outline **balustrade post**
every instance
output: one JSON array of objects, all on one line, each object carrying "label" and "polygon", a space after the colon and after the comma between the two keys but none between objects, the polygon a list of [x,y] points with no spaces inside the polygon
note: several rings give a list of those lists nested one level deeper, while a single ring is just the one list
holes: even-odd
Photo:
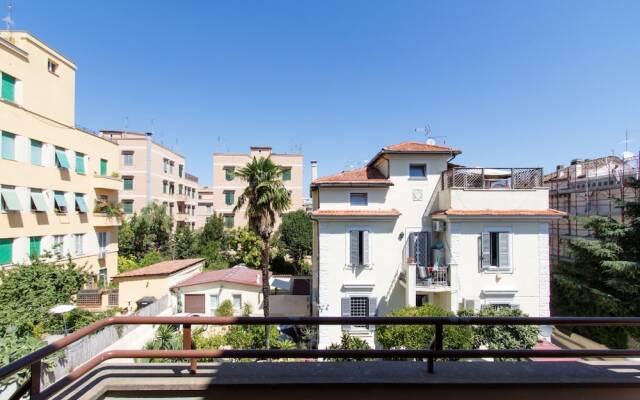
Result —
[{"label": "balustrade post", "polygon": [[[192,337],[191,324],[183,324],[183,350],[191,350],[193,346]],[[190,358],[190,368],[189,370],[190,374],[195,374],[197,371],[197,360],[194,358]]]},{"label": "balustrade post", "polygon": [[30,369],[31,377],[30,394],[30,398],[34,398],[41,393],[41,378],[42,362],[43,361],[39,360],[30,365]]}]

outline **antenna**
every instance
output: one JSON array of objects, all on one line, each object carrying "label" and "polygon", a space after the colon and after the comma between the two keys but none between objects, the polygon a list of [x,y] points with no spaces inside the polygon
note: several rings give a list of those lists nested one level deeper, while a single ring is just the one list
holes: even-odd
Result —
[{"label": "antenna", "polygon": [[426,137],[426,143],[430,145],[435,145],[436,143],[436,138],[443,138],[443,143],[444,145],[447,141],[445,140],[447,136],[433,136],[430,124],[426,124],[424,128],[418,128],[414,129],[414,132],[424,134]]},{"label": "antenna", "polygon": [[7,16],[5,16],[2,20],[6,25],[6,30],[10,32],[12,25],[14,25],[14,22],[12,18],[13,5],[13,1],[11,0],[7,0]]}]

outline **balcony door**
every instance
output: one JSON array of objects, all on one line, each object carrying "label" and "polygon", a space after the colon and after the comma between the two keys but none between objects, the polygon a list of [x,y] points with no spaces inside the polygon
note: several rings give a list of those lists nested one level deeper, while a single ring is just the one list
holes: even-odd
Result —
[{"label": "balcony door", "polygon": [[413,259],[418,266],[422,266],[427,267],[430,263],[431,233],[426,231],[422,232],[414,232],[409,234],[408,245],[408,252],[409,256]]}]

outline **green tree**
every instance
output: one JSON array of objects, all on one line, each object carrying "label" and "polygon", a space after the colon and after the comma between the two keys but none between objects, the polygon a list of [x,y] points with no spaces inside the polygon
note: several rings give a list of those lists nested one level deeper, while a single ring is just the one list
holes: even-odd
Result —
[{"label": "green tree", "polygon": [[198,236],[190,227],[182,226],[178,226],[174,235],[174,244],[173,249],[174,255],[174,259],[186,259],[195,257],[199,255],[198,240]]},{"label": "green tree", "polygon": [[[378,325],[376,328],[376,340],[386,349],[424,349],[429,345],[435,336],[435,327],[431,325]],[[449,325],[444,327],[443,340],[443,347],[446,349],[472,349],[474,341],[474,334],[471,326],[459,325]],[[395,310],[388,314],[388,316],[417,317],[447,317],[456,316],[453,313],[430,304],[425,304],[419,307],[407,307]]]},{"label": "green tree", "polygon": [[[345,332],[342,334],[340,343],[333,343],[326,349],[331,350],[366,350],[370,349],[369,344],[364,340],[357,337],[354,337]],[[338,361],[361,361],[365,359],[362,357],[355,357],[353,358],[329,358],[329,360]]]},{"label": "green tree", "polygon": [[165,257],[157,251],[151,251],[147,253],[140,259],[139,266],[139,267],[143,267],[161,262],[167,259]]},{"label": "green tree", "polygon": [[224,317],[228,317],[233,316],[233,306],[232,302],[228,299],[226,299],[219,305],[216,311],[216,316]]},{"label": "green tree", "polygon": [[[531,349],[536,344],[539,331],[538,327],[529,325],[478,325],[473,328],[475,335],[475,347],[485,346],[489,349]],[[517,317],[526,316],[520,309],[505,308],[485,307],[477,315],[481,317]]]},{"label": "green tree", "polygon": [[304,258],[312,253],[312,224],[309,214],[303,210],[297,210],[283,214],[282,221],[278,231],[278,239],[280,247],[285,250],[286,254],[293,259],[296,270],[296,274],[300,274],[304,267]]},{"label": "green tree", "polygon": [[262,246],[262,240],[252,231],[245,228],[236,228],[226,231],[226,239],[227,246],[230,251],[230,256],[234,263],[243,263],[249,267],[254,268],[258,268],[261,266]]},{"label": "green tree", "polygon": [[132,229],[131,225],[125,218],[121,223],[121,224],[118,230],[118,252],[120,256],[131,257],[135,258],[137,254],[134,244],[134,233]]},{"label": "green tree", "polygon": [[[140,260],[148,253],[154,250],[166,255],[170,254],[170,248],[172,236],[172,219],[167,210],[167,206],[156,203],[152,203],[140,210],[140,213],[133,216],[128,223],[131,233],[130,235],[126,230],[125,226],[125,235],[123,239],[119,239],[119,243],[125,244],[126,251],[122,255],[131,255]],[[122,243],[127,239],[128,243]]]},{"label": "green tree", "polygon": [[140,266],[137,262],[134,257],[130,256],[120,255],[118,255],[118,273],[121,273],[136,269],[140,267]]},{"label": "green tree", "polygon": [[223,238],[224,234],[224,223],[222,214],[213,214],[207,218],[199,236],[201,246],[204,246],[212,242],[221,242]]}]

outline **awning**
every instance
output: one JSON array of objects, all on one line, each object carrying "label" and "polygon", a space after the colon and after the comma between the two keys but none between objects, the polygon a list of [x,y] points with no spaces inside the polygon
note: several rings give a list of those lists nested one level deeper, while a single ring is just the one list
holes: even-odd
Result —
[{"label": "awning", "polygon": [[76,203],[80,213],[86,213],[88,212],[88,208],[85,200],[83,195],[80,195],[76,194],[75,199]]},{"label": "awning", "polygon": [[20,203],[14,188],[1,188],[0,193],[5,203],[6,209],[8,211],[21,211]]},{"label": "awning", "polygon": [[54,196],[54,200],[56,204],[59,209],[66,209],[67,205],[65,198],[63,193],[55,193]]},{"label": "awning", "polygon": [[46,212],[47,210],[46,202],[44,196],[42,192],[36,192],[32,191],[31,194],[31,199],[34,205],[37,212]]},{"label": "awning", "polygon": [[70,165],[68,159],[64,150],[60,149],[55,149],[56,160],[60,168],[69,169]]}]

